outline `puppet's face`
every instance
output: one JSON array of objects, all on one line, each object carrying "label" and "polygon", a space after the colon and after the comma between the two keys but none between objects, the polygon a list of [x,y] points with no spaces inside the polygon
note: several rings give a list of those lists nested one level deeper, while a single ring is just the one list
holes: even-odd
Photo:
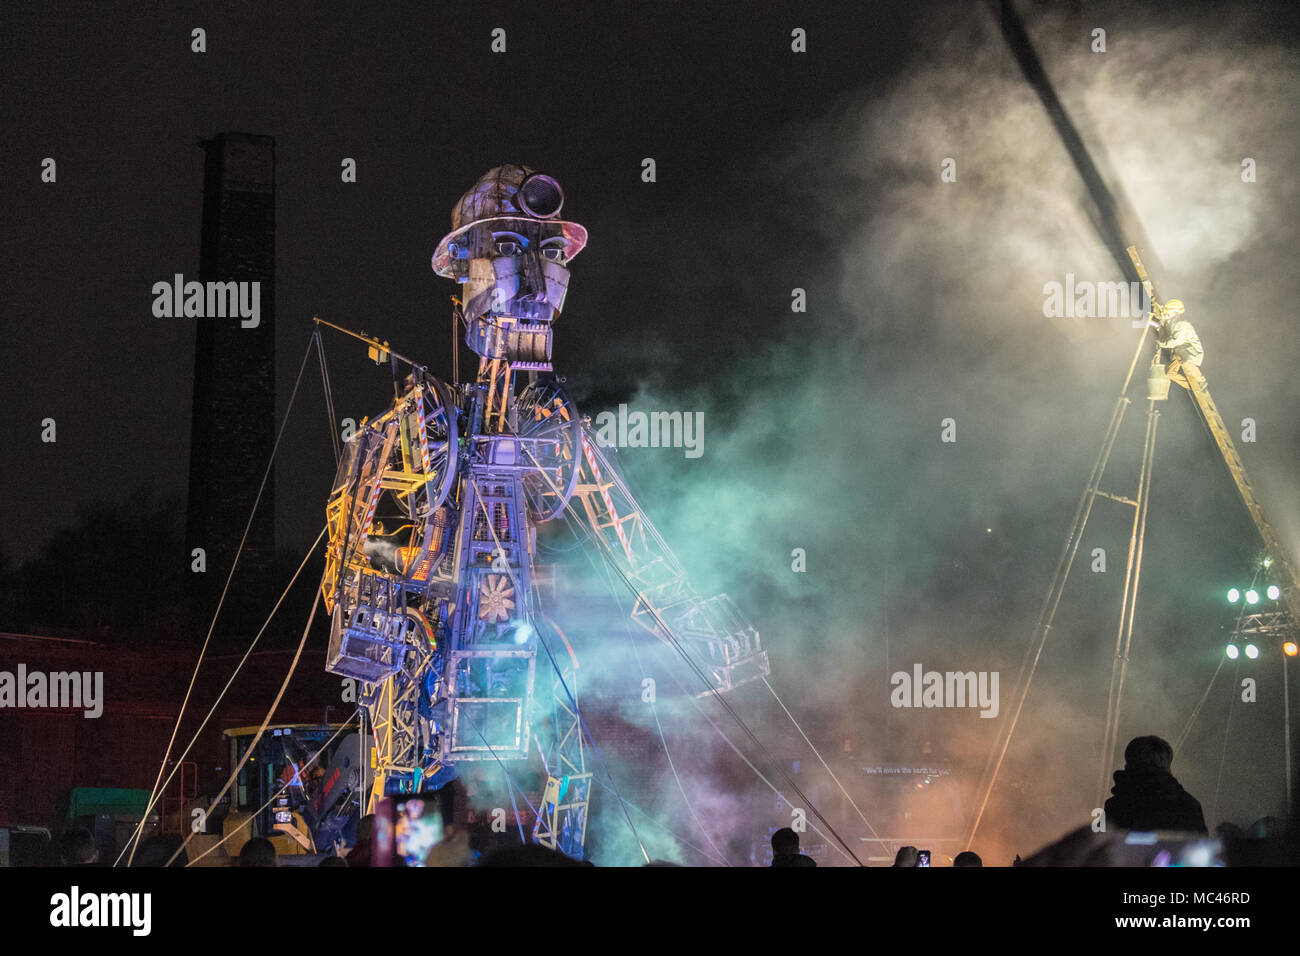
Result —
[{"label": "puppet's face", "polygon": [[468,272],[464,285],[464,314],[471,321],[481,317],[511,317],[527,322],[549,322],[562,310],[569,280],[566,264],[566,241],[558,224],[521,219],[506,219],[481,224],[472,231],[473,235],[464,237],[468,261]]}]

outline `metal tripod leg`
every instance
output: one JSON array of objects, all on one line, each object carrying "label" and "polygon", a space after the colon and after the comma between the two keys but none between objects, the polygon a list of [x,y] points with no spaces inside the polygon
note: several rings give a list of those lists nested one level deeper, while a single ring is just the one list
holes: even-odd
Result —
[{"label": "metal tripod leg", "polygon": [[1101,751],[1096,806],[1102,806],[1117,744],[1122,694],[1129,659],[1142,562],[1145,528],[1148,511],[1155,442],[1159,413],[1156,408],[1156,400],[1150,400],[1142,459],[1139,473],[1137,498],[1133,501],[1134,515],[1127,560],[1122,604],[1108,699],[1107,719]]},{"label": "metal tripod leg", "polygon": [[[968,849],[973,841],[1011,741],[1063,593],[1096,498],[1100,492],[1099,487],[1130,401],[1126,394],[1148,340],[1150,326],[1144,326],[1096,459],[1075,512],[1039,615],[1030,644],[1027,648],[1016,683],[1016,702],[1006,728],[995,747],[1000,749],[994,762],[992,751],[984,769],[988,779],[966,843]],[[987,767],[993,763],[991,775]]]}]

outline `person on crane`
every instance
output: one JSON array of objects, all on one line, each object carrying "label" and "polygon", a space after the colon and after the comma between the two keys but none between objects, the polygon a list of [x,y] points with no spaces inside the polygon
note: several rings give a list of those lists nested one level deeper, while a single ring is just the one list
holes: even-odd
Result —
[{"label": "person on crane", "polygon": [[1171,351],[1170,363],[1166,371],[1167,377],[1185,389],[1191,389],[1182,366],[1193,366],[1199,368],[1205,354],[1197,334],[1191,323],[1184,318],[1185,306],[1180,299],[1172,299],[1162,305],[1153,305],[1150,325],[1157,330],[1157,343],[1160,348]]}]

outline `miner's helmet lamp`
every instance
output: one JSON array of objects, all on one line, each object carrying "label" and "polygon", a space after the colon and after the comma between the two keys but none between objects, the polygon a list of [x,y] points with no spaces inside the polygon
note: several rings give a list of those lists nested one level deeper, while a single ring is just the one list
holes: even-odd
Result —
[{"label": "miner's helmet lamp", "polygon": [[565,263],[575,257],[587,243],[587,232],[584,227],[558,218],[564,199],[563,192],[556,179],[523,166],[507,164],[488,171],[463,195],[452,211],[452,231],[439,242],[432,261],[434,271],[440,276],[453,277],[465,275],[472,254],[476,227],[485,226],[494,231],[539,235],[563,241],[550,243],[550,247],[560,246]]}]

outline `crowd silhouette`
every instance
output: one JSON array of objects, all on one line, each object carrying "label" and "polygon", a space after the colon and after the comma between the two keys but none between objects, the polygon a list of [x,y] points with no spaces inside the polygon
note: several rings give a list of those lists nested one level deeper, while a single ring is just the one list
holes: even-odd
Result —
[{"label": "crowd silhouette", "polygon": [[[1035,867],[1120,866],[1220,866],[1295,865],[1298,860],[1296,830],[1270,815],[1244,827],[1225,821],[1210,838],[1200,802],[1186,791],[1172,773],[1173,749],[1167,741],[1151,735],[1134,738],[1125,749],[1124,766],[1113,774],[1114,784],[1099,816],[1025,858],[1017,855],[1009,865]],[[534,844],[499,845],[480,827],[451,828],[423,862],[429,866],[525,867],[544,866],[594,866],[590,861],[572,859],[559,851]],[[392,852],[392,840],[381,840],[381,821],[371,813],[358,822],[356,845],[342,855],[324,855],[315,866],[348,868],[408,865]],[[66,867],[104,867],[112,857],[98,848],[92,831],[76,825],[64,831],[51,849],[59,864]],[[142,842],[130,862],[135,867],[185,866],[189,862],[180,836],[157,833]],[[770,833],[771,867],[816,867],[818,862],[801,851],[799,834],[787,826]],[[272,867],[289,865],[289,858],[279,858],[271,840],[254,836],[243,843],[231,864],[240,867]],[[929,851],[907,844],[897,848],[892,868],[932,866]],[[949,860],[953,868],[984,867],[982,856],[967,847]],[[652,859],[644,866],[672,867],[680,864]]]}]

